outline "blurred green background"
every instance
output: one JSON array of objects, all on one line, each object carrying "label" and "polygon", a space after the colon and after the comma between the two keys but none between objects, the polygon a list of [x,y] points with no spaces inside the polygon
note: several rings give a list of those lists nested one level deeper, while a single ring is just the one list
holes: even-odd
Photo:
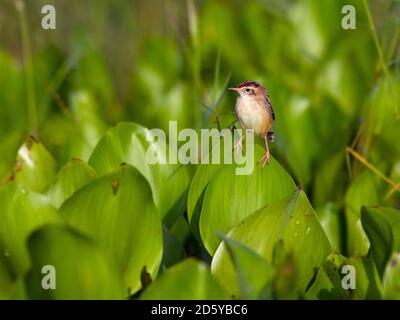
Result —
[{"label": "blurred green background", "polygon": [[[262,82],[269,91],[276,116],[275,129],[276,140],[272,147],[272,154],[306,193],[334,249],[345,256],[358,257],[368,253],[368,242],[358,240],[366,235],[360,230],[360,209],[364,206],[385,206],[400,209],[400,78],[400,2],[393,0],[366,1],[360,0],[246,0],[188,0],[110,1],[32,0],[26,1],[0,0],[0,181],[3,186],[18,172],[17,151],[31,134],[55,158],[43,168],[50,182],[57,171],[74,158],[88,162],[95,147],[108,128],[120,122],[135,122],[145,127],[168,129],[168,120],[178,120],[178,128],[209,128],[218,126],[227,127],[236,119],[232,113],[236,97],[225,88],[250,79]],[[187,256],[196,256],[208,262],[210,258],[193,235],[180,231],[189,228],[184,214],[171,229],[183,246]],[[44,30],[41,26],[41,7],[48,4],[56,6],[57,30]],[[343,30],[341,7],[351,3],[356,9],[356,30]],[[35,192],[47,191],[48,184],[36,181]],[[195,168],[191,168],[188,175],[193,176]],[[17,10],[19,3],[26,5]]]}]

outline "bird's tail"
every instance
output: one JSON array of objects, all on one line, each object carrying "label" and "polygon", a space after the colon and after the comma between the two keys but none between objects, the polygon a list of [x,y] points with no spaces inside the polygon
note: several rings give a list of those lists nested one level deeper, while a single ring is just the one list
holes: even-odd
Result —
[{"label": "bird's tail", "polygon": [[275,135],[273,131],[272,130],[267,133],[267,137],[269,141],[274,142],[275,140]]}]

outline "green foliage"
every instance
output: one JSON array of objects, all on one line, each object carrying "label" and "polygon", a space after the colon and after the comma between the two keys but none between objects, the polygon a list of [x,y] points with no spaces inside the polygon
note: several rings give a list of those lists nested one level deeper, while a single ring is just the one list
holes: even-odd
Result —
[{"label": "green foliage", "polygon": [[73,159],[65,165],[59,172],[55,178],[48,191],[48,196],[53,205],[58,208],[62,205],[64,201],[71,197],[75,191],[76,191],[96,178],[96,174],[92,168],[87,164],[81,160],[77,159]]},{"label": "green foliage", "polygon": [[[305,292],[313,276],[330,252],[330,244],[312,209],[304,192],[297,190],[294,194],[257,211],[243,220],[229,232],[228,237],[241,242],[250,247],[270,263],[273,261],[274,249],[279,241],[283,242],[284,248],[280,248],[279,255],[290,255],[290,262],[286,267],[294,272],[292,280],[294,295],[300,295]],[[212,269],[229,289],[230,293],[237,296],[238,294],[231,263],[225,246],[220,245],[213,258]]]},{"label": "green foliage", "polygon": [[[110,263],[103,252],[94,242],[74,231],[63,227],[46,226],[36,231],[30,236],[28,245],[30,254],[32,261],[32,267],[25,277],[25,284],[28,298],[33,299],[122,299],[124,295],[120,278],[114,264]],[[48,265],[53,266],[56,273],[56,290],[45,290],[42,286],[43,276],[42,267]]]},{"label": "green foliage", "polygon": [[[216,235],[217,231],[227,232],[234,226],[250,214],[260,208],[266,205],[271,204],[285,197],[295,190],[294,182],[281,166],[273,158],[267,168],[263,168],[257,164],[264,152],[260,147],[256,147],[254,157],[254,171],[249,175],[237,175],[235,172],[237,165],[225,165],[216,173],[208,184],[205,191],[200,218],[200,232],[203,243],[210,254],[214,253],[220,241]],[[193,185],[198,186],[197,181],[193,179]],[[198,193],[195,186],[191,191]]]},{"label": "green foliage", "polygon": [[[231,262],[235,270],[233,277],[235,277],[233,284],[239,286],[239,295],[237,291],[232,293],[232,297],[240,296],[241,299],[256,299],[261,296],[261,291],[270,284],[275,275],[275,269],[262,257],[249,247],[238,241],[222,236],[223,242],[229,254]],[[229,267],[223,273],[221,272],[216,273],[216,278],[221,280],[219,281],[226,284],[226,278],[227,276],[225,272],[230,272]],[[229,286],[226,287],[229,293]]]},{"label": "green foliage", "polygon": [[186,189],[189,183],[189,179],[186,168],[177,164],[157,164],[153,165],[148,162],[148,154],[159,159],[164,159],[168,163],[168,146],[164,141],[151,142],[156,139],[155,135],[145,128],[139,125],[131,123],[120,123],[115,127],[110,129],[101,140],[96,147],[89,161],[89,163],[95,170],[99,176],[106,174],[119,167],[121,163],[127,163],[135,167],[142,173],[149,183],[153,193],[154,201],[165,223],[170,226],[184,209],[184,203],[186,199]]},{"label": "green foliage", "polygon": [[59,216],[56,209],[52,206],[47,198],[43,195],[19,186],[16,182],[11,182],[0,189],[0,202],[1,206],[0,219],[2,222],[0,225],[0,249],[4,259],[12,268],[12,273],[14,277],[22,275],[29,269],[30,262],[26,246],[26,242],[29,236],[34,230],[43,225],[50,223],[62,223],[62,219]]},{"label": "green foliage", "polygon": [[227,299],[228,297],[216,280],[212,276],[208,266],[202,262],[191,259],[186,259],[177,264],[163,273],[155,283],[146,288],[141,297],[141,299],[150,300],[185,300],[189,299],[194,300],[204,300],[202,299],[216,300]]},{"label": "green foliage", "polygon": [[108,257],[113,260],[122,276],[123,283],[127,292],[134,293],[141,287],[140,275],[144,267],[152,277],[156,274],[161,260],[162,248],[162,234],[160,218],[153,201],[151,190],[144,177],[135,169],[128,165],[122,165],[119,169],[88,184],[75,193],[60,207],[60,212],[65,218],[69,225],[94,239],[105,251]]},{"label": "green foliage", "polygon": [[391,208],[362,208],[362,223],[371,242],[369,254],[374,259],[381,276],[382,275],[390,257],[392,256],[392,253],[400,251],[400,218],[399,211]]},{"label": "green foliage", "polygon": [[12,175],[11,179],[16,181],[20,185],[36,192],[42,192],[46,190],[54,177],[56,173],[57,165],[54,159],[40,142],[37,141],[35,137],[30,137],[21,147],[18,152],[13,175]]}]

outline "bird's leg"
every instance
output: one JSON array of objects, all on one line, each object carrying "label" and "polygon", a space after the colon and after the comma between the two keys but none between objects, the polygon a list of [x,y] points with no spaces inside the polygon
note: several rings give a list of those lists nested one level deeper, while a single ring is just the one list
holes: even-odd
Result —
[{"label": "bird's leg", "polygon": [[262,167],[264,168],[266,164],[268,164],[270,159],[270,155],[268,143],[268,136],[265,136],[264,139],[265,139],[266,149],[265,155],[261,158],[259,162],[262,163]]},{"label": "bird's leg", "polygon": [[240,154],[238,153],[243,151],[243,147],[242,142],[244,138],[244,135],[241,135],[239,139],[235,144],[234,148],[236,153],[238,154]]}]

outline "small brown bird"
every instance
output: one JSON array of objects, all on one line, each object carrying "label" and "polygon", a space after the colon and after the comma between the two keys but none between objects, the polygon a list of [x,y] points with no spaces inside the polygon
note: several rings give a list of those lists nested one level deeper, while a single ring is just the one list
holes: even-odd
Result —
[{"label": "small brown bird", "polygon": [[[236,100],[235,111],[240,124],[243,129],[254,129],[254,133],[260,137],[264,138],[266,147],[266,153],[260,161],[262,163],[262,167],[269,163],[270,155],[268,143],[268,140],[274,141],[274,134],[272,130],[273,123],[275,119],[275,115],[272,106],[269,95],[266,89],[259,82],[248,80],[250,81],[245,81],[234,87],[228,89],[236,91],[239,95]],[[242,148],[242,144],[243,134],[235,147]]]}]

